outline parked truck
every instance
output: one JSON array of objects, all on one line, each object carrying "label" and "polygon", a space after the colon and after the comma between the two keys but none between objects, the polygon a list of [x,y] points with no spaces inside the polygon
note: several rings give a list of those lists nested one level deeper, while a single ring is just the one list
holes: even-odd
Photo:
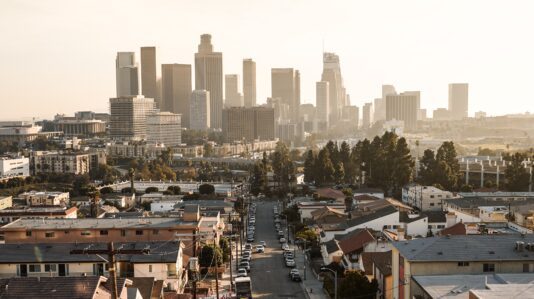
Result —
[{"label": "parked truck", "polygon": [[251,281],[250,277],[236,277],[234,281],[235,286],[236,298],[239,299],[252,299],[252,294]]}]

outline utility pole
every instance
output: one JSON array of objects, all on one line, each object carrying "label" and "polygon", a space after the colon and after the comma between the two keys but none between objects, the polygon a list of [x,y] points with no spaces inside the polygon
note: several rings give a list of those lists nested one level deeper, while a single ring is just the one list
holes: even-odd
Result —
[{"label": "utility pole", "polygon": [[107,249],[89,249],[90,245],[87,249],[81,249],[71,250],[70,254],[85,254],[83,255],[92,254],[97,255],[104,254],[108,255],[108,260],[107,260],[109,272],[111,277],[111,289],[112,299],[118,299],[119,297],[117,282],[116,259],[116,255],[121,254],[137,255],[150,254],[150,249],[141,249],[143,250],[135,249],[122,249],[122,246],[116,249],[114,247],[114,243],[109,241]]},{"label": "utility pole", "polygon": [[[197,281],[196,272],[194,273],[193,286],[193,299],[197,299]],[[197,253],[196,238],[196,228],[193,232],[193,257],[197,257]]]},{"label": "utility pole", "polygon": [[[219,283],[218,281],[219,267],[217,258],[215,258],[215,266],[216,288],[216,299],[219,299]],[[217,247],[216,241],[217,239],[217,235],[215,231],[214,233],[214,237],[213,241],[214,247],[214,256],[216,252],[215,251]]]}]

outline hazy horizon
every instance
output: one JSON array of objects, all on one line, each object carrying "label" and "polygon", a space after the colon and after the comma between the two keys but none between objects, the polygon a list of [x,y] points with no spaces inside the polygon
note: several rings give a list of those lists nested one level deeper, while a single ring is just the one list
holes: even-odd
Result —
[{"label": "hazy horizon", "polygon": [[469,116],[480,110],[492,115],[526,112],[530,88],[534,75],[534,44],[529,39],[534,23],[529,13],[534,10],[534,2],[524,1],[505,2],[501,1],[285,1],[68,1],[7,1],[0,3],[0,33],[4,41],[0,51],[0,90],[4,107],[0,112],[0,120],[11,120],[34,117],[50,118],[57,113],[71,114],[75,111],[86,110],[108,113],[108,99],[115,96],[115,56],[118,51],[135,51],[138,63],[140,46],[157,46],[158,74],[162,63],[194,63],[193,57],[202,33],[211,33],[215,51],[223,52],[223,74],[242,74],[242,58],[253,58],[257,64],[257,101],[262,104],[270,94],[270,69],[276,67],[291,67],[301,70],[301,103],[315,103],[315,82],[320,80],[322,68],[322,51],[335,52],[340,56],[344,84],[351,97],[351,104],[359,106],[381,96],[381,84],[393,84],[398,91],[421,90],[421,106],[431,118],[433,109],[447,106],[448,83],[469,82]]}]

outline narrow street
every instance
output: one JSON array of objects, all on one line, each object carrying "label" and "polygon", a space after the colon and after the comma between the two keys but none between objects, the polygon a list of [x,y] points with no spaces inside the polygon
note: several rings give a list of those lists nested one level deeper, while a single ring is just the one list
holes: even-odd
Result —
[{"label": "narrow street", "polygon": [[[282,256],[281,246],[275,232],[273,208],[276,203],[268,202],[258,202],[256,213],[256,231],[254,244],[264,241],[268,244],[265,253],[254,253],[252,263],[250,276],[252,281],[253,298],[306,298],[302,289],[300,283],[291,281],[288,276],[290,269],[285,266]],[[303,265],[298,263],[298,268],[301,269]]]}]

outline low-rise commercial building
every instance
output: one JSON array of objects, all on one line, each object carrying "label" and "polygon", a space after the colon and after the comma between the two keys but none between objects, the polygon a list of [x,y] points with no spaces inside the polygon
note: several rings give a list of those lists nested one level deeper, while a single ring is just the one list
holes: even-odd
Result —
[{"label": "low-rise commercial building", "polygon": [[17,156],[13,157],[9,156],[0,156],[0,180],[7,179],[14,177],[26,177],[30,175],[29,171],[30,167],[29,158]]},{"label": "low-rise commercial building", "polygon": [[89,173],[89,171],[96,168],[100,164],[106,164],[106,157],[105,153],[101,151],[83,152],[68,152],[46,151],[35,151],[30,153],[30,169],[33,174],[42,173],[71,173],[76,175]]},{"label": "low-rise commercial building", "polygon": [[443,210],[443,201],[446,199],[457,198],[457,196],[451,192],[442,190],[433,186],[424,186],[413,184],[405,186],[402,190],[402,201],[407,204],[422,211],[439,211]]},{"label": "low-rise commercial building", "polygon": [[64,207],[30,207],[28,208],[11,208],[0,210],[0,223],[5,224],[10,223],[18,219],[23,218],[41,218],[76,219],[77,217],[78,207],[73,207],[68,209]]},{"label": "low-rise commercial building", "polygon": [[64,206],[70,203],[69,202],[70,194],[67,192],[43,191],[29,191],[18,195],[19,198],[25,201],[27,206],[60,206],[60,205]]}]

